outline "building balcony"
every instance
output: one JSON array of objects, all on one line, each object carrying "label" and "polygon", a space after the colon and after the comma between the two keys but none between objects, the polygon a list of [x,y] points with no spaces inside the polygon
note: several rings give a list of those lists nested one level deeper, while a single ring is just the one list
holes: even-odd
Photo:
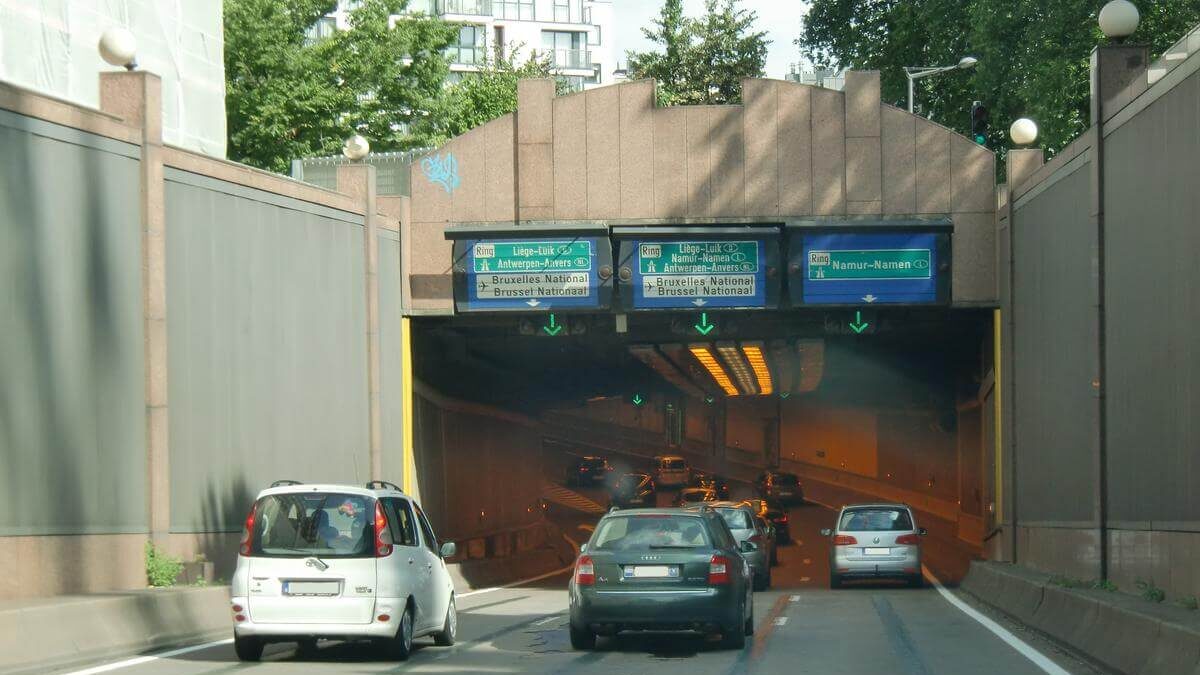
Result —
[{"label": "building balcony", "polygon": [[490,17],[494,14],[492,0],[437,0],[436,7],[439,16],[452,15],[479,17]]},{"label": "building balcony", "polygon": [[549,58],[552,66],[557,69],[580,70],[592,71],[592,58],[590,50],[563,49],[539,49],[534,51],[537,58]]}]

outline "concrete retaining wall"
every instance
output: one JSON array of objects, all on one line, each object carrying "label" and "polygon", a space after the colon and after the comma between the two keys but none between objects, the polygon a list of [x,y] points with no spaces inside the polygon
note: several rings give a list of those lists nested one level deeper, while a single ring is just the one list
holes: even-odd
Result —
[{"label": "concrete retaining wall", "polygon": [[1069,588],[1050,583],[1048,576],[1007,563],[974,562],[961,587],[981,600],[1117,672],[1141,675],[1200,675],[1200,617],[1197,612],[1148,602],[1123,593]]}]

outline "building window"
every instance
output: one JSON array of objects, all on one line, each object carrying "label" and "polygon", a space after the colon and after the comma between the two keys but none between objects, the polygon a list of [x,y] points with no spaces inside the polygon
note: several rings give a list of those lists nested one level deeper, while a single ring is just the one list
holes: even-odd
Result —
[{"label": "building window", "polygon": [[484,27],[472,25],[461,25],[459,31],[459,38],[458,43],[447,48],[446,53],[451,62],[456,64],[473,65],[480,63],[484,60]]},{"label": "building window", "polygon": [[326,16],[321,18],[306,31],[305,40],[306,44],[314,44],[333,36],[337,29],[335,17]]},{"label": "building window", "polygon": [[544,54],[550,56],[553,67],[561,68],[582,69],[591,68],[590,53],[584,49],[587,34],[580,32],[554,31],[542,31],[542,45]]},{"label": "building window", "polygon": [[534,4],[533,0],[495,0],[493,3],[493,14],[495,18],[514,20],[526,20],[531,21],[535,19]]},{"label": "building window", "polygon": [[593,74],[583,79],[583,85],[597,85],[602,84],[601,64],[596,63],[592,64]]},{"label": "building window", "polygon": [[601,44],[602,39],[601,26],[597,25],[588,33],[588,44],[591,46],[597,46]]},{"label": "building window", "polygon": [[402,12],[406,14],[423,14],[431,16],[436,14],[435,0],[411,0]]},{"label": "building window", "polygon": [[582,0],[553,0],[553,21],[565,23],[582,23],[583,15]]}]

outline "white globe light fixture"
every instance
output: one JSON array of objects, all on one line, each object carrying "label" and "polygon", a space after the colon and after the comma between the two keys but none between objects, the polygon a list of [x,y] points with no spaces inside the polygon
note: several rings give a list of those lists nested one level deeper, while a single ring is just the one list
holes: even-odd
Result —
[{"label": "white globe light fixture", "polygon": [[1120,41],[1135,33],[1140,21],[1140,15],[1136,6],[1128,0],[1111,0],[1100,10],[1098,21],[1102,32],[1111,39]]},{"label": "white globe light fixture", "polygon": [[1029,145],[1033,143],[1037,140],[1038,132],[1038,128],[1036,124],[1033,120],[1026,118],[1021,118],[1013,122],[1010,128],[1010,136],[1013,142],[1019,146]]},{"label": "white globe light fixture", "polygon": [[137,67],[136,56],[136,50],[137,46],[136,39],[132,32],[125,28],[117,26],[107,29],[102,35],[97,45],[102,59],[110,65],[123,67],[129,70],[133,70]]},{"label": "white globe light fixture", "polygon": [[345,140],[342,151],[343,155],[352,161],[357,161],[362,159],[368,155],[370,151],[370,146],[368,140],[360,135],[356,134]]},{"label": "white globe light fixture", "polygon": [[975,67],[978,62],[978,58],[971,56],[965,56],[958,62],[957,67],[964,70],[969,69]]}]

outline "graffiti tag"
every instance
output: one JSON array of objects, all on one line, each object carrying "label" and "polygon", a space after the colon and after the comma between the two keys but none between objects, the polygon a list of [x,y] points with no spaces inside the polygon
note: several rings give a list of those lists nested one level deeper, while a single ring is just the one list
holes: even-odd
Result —
[{"label": "graffiti tag", "polygon": [[421,162],[422,171],[429,181],[442,186],[447,194],[451,194],[459,187],[461,182],[458,172],[457,160],[451,152],[444,155],[435,155],[424,158]]}]

